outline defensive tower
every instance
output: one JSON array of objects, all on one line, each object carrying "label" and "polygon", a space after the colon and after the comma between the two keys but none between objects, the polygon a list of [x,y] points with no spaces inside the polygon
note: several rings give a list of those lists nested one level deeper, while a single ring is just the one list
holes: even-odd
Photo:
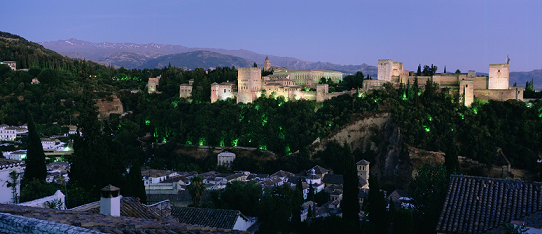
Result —
[{"label": "defensive tower", "polygon": [[391,82],[392,81],[393,65],[393,60],[389,59],[381,59],[383,60],[378,60],[378,80],[382,80]]},{"label": "defensive tower", "polygon": [[258,95],[261,91],[262,84],[261,73],[260,69],[256,67],[240,67],[238,71],[238,84],[237,103],[250,103],[255,100]]}]

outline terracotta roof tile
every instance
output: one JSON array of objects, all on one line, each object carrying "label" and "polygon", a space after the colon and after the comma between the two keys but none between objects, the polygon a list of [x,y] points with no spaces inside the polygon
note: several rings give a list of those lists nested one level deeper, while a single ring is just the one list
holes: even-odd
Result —
[{"label": "terracotta roof tile", "polygon": [[243,214],[238,210],[213,209],[205,208],[174,207],[172,209],[172,216],[178,219],[180,223],[194,224],[195,225],[211,227],[229,229],[233,228],[238,217]]},{"label": "terracotta roof tile", "polygon": [[342,175],[334,174],[326,174],[324,177],[322,182],[328,184],[343,184],[343,177]]},{"label": "terracotta roof tile", "polygon": [[464,176],[452,175],[448,191],[436,229],[437,232],[450,233],[482,233],[494,228],[537,212],[542,210],[542,183],[525,181],[500,179],[482,177]]},{"label": "terracotta roof tile", "polygon": [[[164,220],[164,218],[159,215],[140,202],[136,198],[130,197],[121,197],[121,216],[129,217],[150,219],[159,220]],[[100,200],[95,202],[89,203],[81,206],[70,209],[72,211],[77,211],[95,213],[100,213]]]}]

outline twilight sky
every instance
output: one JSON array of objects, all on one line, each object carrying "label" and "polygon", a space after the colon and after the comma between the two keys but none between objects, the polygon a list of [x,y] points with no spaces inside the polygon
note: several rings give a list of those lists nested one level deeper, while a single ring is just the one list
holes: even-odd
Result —
[{"label": "twilight sky", "polygon": [[292,57],[313,62],[321,61],[346,65],[367,63],[376,66],[378,58],[404,62],[405,70],[416,70],[418,64],[435,64],[441,73],[445,65],[448,72],[458,69],[462,71],[472,70],[488,73],[488,64],[504,63],[509,53],[511,71],[529,71],[542,68],[542,0],[462,0],[444,1],[438,0],[396,1],[386,0],[373,1],[285,0],[256,1],[242,0],[161,0],[155,1],[127,0],[62,1],[61,0],[11,1],[0,9],[0,30],[19,35],[33,42],[61,40],[72,38],[93,42],[118,42],[170,44],[197,47],[232,49],[244,49],[263,54]]}]

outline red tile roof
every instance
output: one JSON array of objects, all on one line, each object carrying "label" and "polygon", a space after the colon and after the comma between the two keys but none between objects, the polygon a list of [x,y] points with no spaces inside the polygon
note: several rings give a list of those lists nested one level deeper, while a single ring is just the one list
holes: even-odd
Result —
[{"label": "red tile roof", "polygon": [[448,191],[436,229],[440,233],[482,233],[511,221],[542,211],[542,183],[538,182],[500,179],[482,177],[464,176],[452,175]]}]

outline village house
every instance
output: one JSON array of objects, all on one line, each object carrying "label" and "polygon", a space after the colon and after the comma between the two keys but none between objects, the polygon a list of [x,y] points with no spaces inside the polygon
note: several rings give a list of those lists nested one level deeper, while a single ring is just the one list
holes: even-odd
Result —
[{"label": "village house", "polygon": [[17,197],[20,193],[20,183],[21,175],[24,171],[25,167],[25,162],[23,161],[6,159],[0,158],[0,203],[17,203]]}]

